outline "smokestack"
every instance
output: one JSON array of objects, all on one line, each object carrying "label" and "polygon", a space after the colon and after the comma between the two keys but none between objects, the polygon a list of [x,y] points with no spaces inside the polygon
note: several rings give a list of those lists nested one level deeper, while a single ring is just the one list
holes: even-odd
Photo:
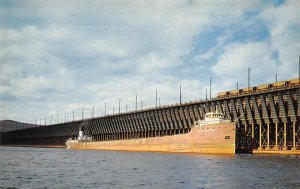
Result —
[{"label": "smokestack", "polygon": [[250,67],[248,67],[248,91],[249,93],[250,85]]},{"label": "smokestack", "polygon": [[155,105],[157,109],[157,89],[156,91],[156,102]]},{"label": "smokestack", "polygon": [[119,99],[119,115],[120,113],[120,109],[121,99]]},{"label": "smokestack", "polygon": [[181,83],[180,86],[180,105],[182,101],[181,100]]},{"label": "smokestack", "polygon": [[210,101],[211,99],[211,87],[212,81],[212,77],[210,77]]},{"label": "smokestack", "polygon": [[94,116],[94,107],[93,105],[92,114],[92,119]]},{"label": "smokestack", "polygon": [[137,110],[137,94],[136,96],[136,112]]}]

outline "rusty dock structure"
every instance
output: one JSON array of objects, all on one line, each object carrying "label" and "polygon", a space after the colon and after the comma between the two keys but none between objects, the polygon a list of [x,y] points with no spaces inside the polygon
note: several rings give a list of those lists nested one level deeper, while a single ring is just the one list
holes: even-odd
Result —
[{"label": "rusty dock structure", "polygon": [[244,152],[249,153],[267,153],[290,154],[300,154],[300,78],[284,81],[236,90],[222,92],[210,100],[187,102],[128,112],[63,123],[50,125],[46,125],[0,133],[1,145],[28,146],[55,147],[65,147],[65,143],[68,138],[76,137],[80,126],[85,126],[95,141],[102,141],[121,140],[181,134],[189,132],[194,122],[204,117],[205,113],[218,111],[224,114],[228,118],[235,122],[236,128],[236,153]]}]

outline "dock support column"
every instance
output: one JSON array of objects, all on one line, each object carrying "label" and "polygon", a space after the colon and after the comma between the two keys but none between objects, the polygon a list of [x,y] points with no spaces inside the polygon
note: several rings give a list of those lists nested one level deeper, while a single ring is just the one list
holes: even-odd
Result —
[{"label": "dock support column", "polygon": [[255,141],[254,128],[254,124],[250,125],[252,126],[251,129],[251,141],[252,151],[254,149],[255,145]]},{"label": "dock support column", "polygon": [[262,124],[259,124],[259,148],[257,149],[261,150],[262,148]]},{"label": "dock support column", "polygon": [[296,124],[297,123],[293,122],[293,146],[291,150],[296,150]]},{"label": "dock support column", "polygon": [[247,131],[248,133],[247,126],[247,122],[244,127],[244,148],[247,149],[248,149],[248,140]]},{"label": "dock support column", "polygon": [[284,139],[283,150],[287,150],[287,134],[286,121],[284,124]]},{"label": "dock support column", "polygon": [[267,127],[267,149],[270,149],[270,125],[268,122]]},{"label": "dock support column", "polygon": [[278,123],[275,123],[275,149],[278,149]]}]

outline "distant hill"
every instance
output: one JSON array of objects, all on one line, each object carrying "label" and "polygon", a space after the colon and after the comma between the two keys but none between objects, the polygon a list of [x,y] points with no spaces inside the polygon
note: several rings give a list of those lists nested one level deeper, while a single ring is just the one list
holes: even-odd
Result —
[{"label": "distant hill", "polygon": [[36,125],[32,124],[23,123],[11,120],[4,120],[0,121],[0,132],[10,131],[24,128],[36,127]]}]

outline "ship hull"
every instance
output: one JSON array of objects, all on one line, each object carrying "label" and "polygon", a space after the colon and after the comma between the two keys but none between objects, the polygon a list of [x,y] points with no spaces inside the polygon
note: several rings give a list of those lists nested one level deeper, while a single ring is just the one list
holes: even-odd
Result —
[{"label": "ship hull", "polygon": [[210,153],[231,154],[235,153],[235,126],[233,122],[224,123],[212,124],[200,127],[193,127],[189,133],[169,136],[156,137],[133,139],[125,140],[103,141],[95,141],[91,142],[75,141],[76,140],[66,142],[68,149],[93,150],[111,150],[134,151],[166,152],[187,153]]}]

